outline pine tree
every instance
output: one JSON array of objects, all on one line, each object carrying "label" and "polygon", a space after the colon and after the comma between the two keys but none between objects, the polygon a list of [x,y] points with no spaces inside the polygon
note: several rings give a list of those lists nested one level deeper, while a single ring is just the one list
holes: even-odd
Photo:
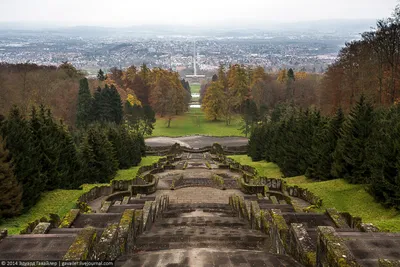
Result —
[{"label": "pine tree", "polygon": [[121,124],[123,121],[123,108],[121,98],[117,90],[114,85],[112,85],[109,92],[109,96],[108,100],[110,103],[112,114],[111,122],[113,122],[117,124]]},{"label": "pine tree", "polygon": [[80,156],[83,168],[82,181],[84,183],[105,183],[110,181],[115,175],[118,168],[118,162],[115,155],[115,151],[110,141],[109,142],[103,129],[99,127],[91,126],[87,131],[81,144],[80,152]]},{"label": "pine tree", "polygon": [[14,175],[12,167],[11,158],[8,151],[5,148],[4,142],[2,137],[0,135],[0,221],[2,217],[6,218],[15,216],[19,214],[22,208],[22,188]]},{"label": "pine tree", "polygon": [[382,110],[376,113],[374,119],[374,128],[368,142],[367,151],[368,161],[371,171],[371,177],[369,181],[370,185],[369,190],[377,200],[381,202],[386,206],[400,208],[400,176],[398,171],[400,167],[400,106],[397,105],[388,110]]},{"label": "pine tree", "polygon": [[260,126],[255,127],[251,133],[249,140],[249,143],[248,154],[252,159],[254,161],[259,161],[263,159],[264,157],[264,151],[265,143],[267,142],[266,135],[266,126],[262,125],[258,125]]},{"label": "pine tree", "polygon": [[307,177],[315,179],[324,180],[332,179],[331,173],[330,171],[332,167],[333,157],[333,153],[335,150],[339,136],[340,130],[342,126],[344,119],[344,115],[341,108],[339,108],[334,118],[333,118],[327,122],[322,122],[317,129],[312,143],[311,152],[311,161],[307,169],[306,174]]},{"label": "pine tree", "polygon": [[7,141],[6,148],[9,150],[14,162],[14,173],[16,176],[19,183],[22,184],[23,190],[22,200],[23,200],[24,209],[27,209],[34,205],[39,198],[45,187],[45,183],[42,179],[40,157],[37,147],[34,146],[32,131],[30,125],[23,116],[18,108],[15,105],[10,111],[8,118],[3,124],[2,131]]},{"label": "pine tree", "polygon": [[89,88],[88,80],[85,78],[80,80],[80,85],[78,97],[78,101],[77,114],[76,124],[78,128],[83,127],[85,127],[91,122],[92,118],[91,119],[92,106],[93,102],[91,94]]},{"label": "pine tree", "polygon": [[363,95],[352,109],[347,119],[343,125],[341,132],[341,136],[338,141],[336,149],[334,153],[334,162],[332,168],[332,173],[334,177],[343,177],[352,183],[365,183],[370,176],[370,170],[367,161],[367,157],[366,150],[367,142],[372,130],[373,114],[373,108],[366,100]]},{"label": "pine tree", "polygon": [[106,80],[105,74],[104,73],[102,69],[99,69],[97,76],[97,78],[99,81],[103,81]]},{"label": "pine tree", "polygon": [[244,105],[242,116],[242,125],[241,129],[247,138],[248,135],[252,130],[259,117],[259,115],[256,103],[252,100],[249,99],[245,100]]}]

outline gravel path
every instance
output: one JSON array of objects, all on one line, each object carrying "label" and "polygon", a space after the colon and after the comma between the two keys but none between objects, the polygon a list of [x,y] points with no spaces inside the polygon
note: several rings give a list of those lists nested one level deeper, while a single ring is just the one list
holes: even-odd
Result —
[{"label": "gravel path", "polygon": [[210,146],[215,143],[219,143],[220,145],[228,147],[239,146],[243,146],[248,144],[248,139],[243,137],[222,137],[200,136],[187,136],[185,137],[157,137],[149,138],[145,140],[147,146],[154,147],[162,147],[172,145],[178,142],[182,146],[190,148],[202,148],[208,146]]}]

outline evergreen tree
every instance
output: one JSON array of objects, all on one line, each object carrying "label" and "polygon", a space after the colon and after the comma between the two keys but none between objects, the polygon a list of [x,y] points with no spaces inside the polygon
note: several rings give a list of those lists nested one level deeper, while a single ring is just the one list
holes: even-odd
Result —
[{"label": "evergreen tree", "polygon": [[34,205],[39,198],[45,187],[45,183],[42,179],[41,170],[41,165],[39,159],[40,157],[38,149],[34,145],[32,131],[30,125],[23,116],[18,108],[15,105],[11,110],[7,119],[3,124],[2,130],[7,142],[6,146],[10,153],[14,163],[14,173],[16,176],[19,183],[22,184],[23,190],[23,195],[22,197],[24,208],[27,209]]},{"label": "evergreen tree", "polygon": [[92,112],[93,121],[105,122],[109,122],[119,124],[121,124],[123,120],[123,108],[120,95],[114,85],[108,86],[106,84],[104,89],[98,88],[94,95],[94,99],[92,107]]},{"label": "evergreen tree", "polygon": [[103,81],[106,80],[105,74],[104,73],[102,69],[99,69],[97,76],[97,78],[99,81]]},{"label": "evergreen tree", "polygon": [[259,115],[256,103],[252,100],[249,99],[245,100],[244,105],[242,116],[242,120],[243,124],[241,128],[242,132],[247,137],[253,128],[259,117]]},{"label": "evergreen tree", "polygon": [[367,153],[368,161],[371,171],[371,177],[369,181],[370,185],[369,189],[376,199],[381,202],[386,206],[400,208],[400,176],[399,174],[400,162],[400,108],[397,104],[389,110],[382,110],[376,113],[374,119],[374,128],[368,142]]},{"label": "evergreen tree", "polygon": [[87,131],[81,144],[80,152],[80,156],[83,168],[82,173],[82,183],[108,183],[115,175],[118,168],[118,162],[115,155],[115,151],[112,144],[108,139],[104,130],[99,127],[91,126]]},{"label": "evergreen tree", "polygon": [[332,167],[333,157],[333,153],[335,150],[344,118],[344,115],[341,108],[339,108],[334,118],[333,118],[327,122],[323,121],[316,131],[315,135],[313,139],[311,150],[311,161],[307,169],[306,174],[307,177],[315,179],[324,180],[332,179],[333,178],[330,171]]},{"label": "evergreen tree", "polygon": [[22,188],[14,175],[11,162],[11,158],[8,151],[5,148],[4,142],[2,137],[0,135],[0,218],[6,218],[15,216],[19,214],[22,208]]},{"label": "evergreen tree", "polygon": [[82,127],[86,127],[91,121],[92,103],[93,102],[91,94],[89,88],[88,80],[85,78],[80,80],[80,85],[78,97],[78,101],[77,114],[76,124],[78,128]]},{"label": "evergreen tree", "polygon": [[367,161],[367,156],[366,152],[367,142],[372,130],[373,114],[373,108],[366,100],[363,95],[352,109],[347,119],[343,125],[341,132],[341,136],[338,141],[336,149],[334,153],[334,162],[332,166],[332,173],[334,177],[343,177],[352,183],[365,183],[370,175],[370,170]]},{"label": "evergreen tree", "polygon": [[109,90],[108,99],[108,100],[110,104],[112,117],[111,118],[111,122],[113,122],[117,124],[121,124],[123,120],[123,108],[121,98],[115,86],[113,84]]},{"label": "evergreen tree", "polygon": [[251,133],[249,140],[249,143],[248,154],[252,159],[254,161],[259,161],[263,159],[264,157],[264,149],[266,141],[266,126],[262,125],[255,127]]}]

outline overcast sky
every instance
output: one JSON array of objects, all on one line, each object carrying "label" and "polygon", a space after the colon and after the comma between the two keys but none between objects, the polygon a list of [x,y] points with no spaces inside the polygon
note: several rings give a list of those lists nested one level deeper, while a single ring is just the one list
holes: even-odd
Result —
[{"label": "overcast sky", "polygon": [[377,19],[388,17],[398,2],[398,0],[199,0],[195,1],[185,0],[0,0],[0,21],[5,22],[25,21],[38,22],[57,22],[57,24],[70,26],[79,25],[124,26],[146,24],[210,25],[234,22],[252,23],[271,22],[288,22],[327,19],[356,19],[369,18]]}]

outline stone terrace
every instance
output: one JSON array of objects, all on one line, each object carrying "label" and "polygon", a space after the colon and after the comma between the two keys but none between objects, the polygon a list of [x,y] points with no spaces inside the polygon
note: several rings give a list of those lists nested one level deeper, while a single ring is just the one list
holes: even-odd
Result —
[{"label": "stone terrace", "polygon": [[[299,187],[288,187],[283,180],[271,178],[259,178],[260,184],[251,184],[252,177],[257,173],[250,167],[241,165],[220,154],[209,153],[222,150],[214,147],[202,151],[182,151],[175,147],[176,154],[170,156],[142,172],[141,179],[114,183],[111,187],[103,188],[83,199],[93,206],[96,213],[85,213],[79,210],[71,210],[60,223],[39,223],[31,234],[8,236],[3,231],[0,237],[0,260],[116,260],[116,266],[294,266],[382,266],[400,266],[400,234],[380,233],[373,226],[361,223],[359,219],[329,208],[325,213],[306,212],[311,204],[318,206],[322,200]],[[147,192],[147,196],[140,193],[133,193],[139,190]]]}]

